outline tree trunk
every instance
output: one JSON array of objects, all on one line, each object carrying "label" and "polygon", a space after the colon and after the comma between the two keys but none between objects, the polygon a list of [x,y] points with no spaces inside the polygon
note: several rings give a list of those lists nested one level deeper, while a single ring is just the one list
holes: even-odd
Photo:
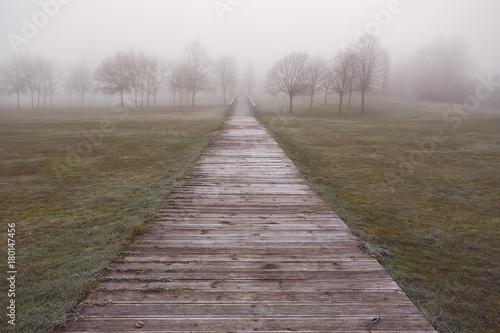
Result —
[{"label": "tree trunk", "polygon": [[176,93],[174,89],[173,96],[173,105],[175,108],[176,102]]},{"label": "tree trunk", "polygon": [[223,104],[226,105],[226,91],[227,90],[223,89]]},{"label": "tree trunk", "polygon": [[182,107],[182,91],[180,88],[179,93],[179,106]]},{"label": "tree trunk", "polygon": [[365,99],[365,92],[362,91],[361,93],[362,95],[362,100],[361,109],[361,113],[364,113]]},{"label": "tree trunk", "polygon": [[292,114],[293,112],[293,96],[290,96],[290,104],[289,113]]},{"label": "tree trunk", "polygon": [[20,94],[21,93],[17,92],[17,108],[20,109]]},{"label": "tree trunk", "polygon": [[191,106],[194,107],[195,95],[194,91],[193,90],[192,97],[192,101]]},{"label": "tree trunk", "polygon": [[339,119],[341,116],[342,107],[343,95],[340,95],[339,108],[338,113]]},{"label": "tree trunk", "polygon": [[313,101],[314,95],[315,94],[311,93],[310,104],[310,108],[309,109],[311,110],[313,105]]},{"label": "tree trunk", "polygon": [[328,92],[325,92],[324,104],[326,107],[327,103],[327,98]]},{"label": "tree trunk", "polygon": [[32,109],[34,109],[34,92],[35,91],[31,90],[31,97],[32,105]]},{"label": "tree trunk", "polygon": [[137,89],[134,89],[135,97],[135,105],[136,109],[138,104],[137,103],[137,97],[138,93],[137,95]]},{"label": "tree trunk", "polygon": [[154,107],[158,106],[156,105],[157,103],[157,93],[155,90],[154,95]]},{"label": "tree trunk", "polygon": [[352,92],[352,88],[350,88],[349,91],[348,105],[347,108],[350,109],[351,99]]},{"label": "tree trunk", "polygon": [[84,106],[84,95],[82,92],[81,97],[81,102],[83,108]]},{"label": "tree trunk", "polygon": [[124,105],[123,100],[123,91],[120,91],[121,101],[121,107],[125,106]]}]

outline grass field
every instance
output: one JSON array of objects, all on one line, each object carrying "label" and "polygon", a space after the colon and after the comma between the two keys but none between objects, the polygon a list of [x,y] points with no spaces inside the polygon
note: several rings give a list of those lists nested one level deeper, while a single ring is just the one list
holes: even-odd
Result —
[{"label": "grass field", "polygon": [[328,107],[318,106],[312,110],[299,102],[293,115],[286,114],[287,101],[270,103],[255,101],[259,105],[257,115],[315,188],[345,221],[362,242],[364,248],[376,257],[437,329],[443,332],[500,332],[500,113],[478,111],[470,115],[451,110],[449,105],[444,104],[370,99],[365,114],[361,115],[356,103],[339,118],[335,101]]},{"label": "grass field", "polygon": [[[15,332],[50,332],[78,302],[104,268],[152,215],[163,198],[217,130],[225,115],[224,107],[207,107],[194,108],[108,109],[0,110],[0,217],[2,222],[1,243],[1,258],[7,258],[6,243],[7,223],[16,222],[16,265],[18,271],[16,285],[17,318]],[[8,299],[2,295],[1,308],[6,309]],[[2,259],[0,270],[7,272],[6,260]],[[1,280],[2,292],[7,290],[6,279]],[[2,321],[2,329],[7,326],[5,317]]]}]

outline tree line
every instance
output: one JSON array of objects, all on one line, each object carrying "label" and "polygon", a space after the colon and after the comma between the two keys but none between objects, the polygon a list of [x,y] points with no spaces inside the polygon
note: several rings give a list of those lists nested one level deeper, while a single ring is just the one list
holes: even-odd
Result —
[{"label": "tree line", "polygon": [[278,60],[267,73],[267,79],[265,90],[272,96],[283,94],[289,97],[289,112],[293,113],[293,100],[295,96],[306,95],[310,97],[310,108],[312,108],[314,96],[320,93],[324,93],[324,104],[327,105],[327,98],[330,93],[336,93],[339,97],[338,114],[341,115],[344,97],[348,95],[348,106],[349,108],[353,90],[361,93],[361,113],[365,108],[365,99],[368,93],[387,89],[391,71],[389,54],[382,46],[378,38],[370,35],[363,35],[353,45],[341,51],[331,59],[326,59],[321,56],[311,57],[305,52],[294,52]]},{"label": "tree line", "polygon": [[39,107],[41,102],[46,106],[48,97],[52,105],[52,97],[56,90],[59,84],[59,73],[54,61],[49,60],[39,56],[26,55],[13,57],[9,62],[1,67],[0,74],[0,84],[1,92],[7,95],[16,94],[18,109],[20,106],[20,96],[26,94],[31,97],[31,108]]},{"label": "tree line", "polygon": [[[232,55],[225,55],[212,59],[201,42],[197,40],[188,44],[182,57],[168,61],[133,50],[116,52],[108,56],[94,69],[83,59],[63,69],[54,61],[38,55],[16,55],[0,65],[0,94],[9,96],[16,95],[17,107],[21,108],[21,96],[29,96],[32,108],[52,106],[53,95],[62,88],[69,97],[71,106],[74,95],[84,107],[84,98],[96,92],[108,96],[119,95],[123,107],[125,94],[131,96],[136,107],[157,106],[157,92],[166,89],[172,93],[174,105],[194,105],[196,96],[201,92],[213,92],[217,88],[222,92],[224,105],[227,93],[233,90],[239,82],[249,93],[255,85],[255,72],[249,65],[240,80],[238,60]],[[365,112],[365,99],[371,93],[386,93],[389,89],[392,94],[421,99],[441,102],[460,103],[476,86],[476,78],[472,76],[472,61],[468,55],[466,44],[459,38],[440,39],[421,48],[403,66],[399,66],[392,75],[390,56],[377,37],[366,34],[360,37],[351,45],[330,58],[319,56],[311,57],[307,52],[293,52],[276,61],[268,71],[264,90],[272,96],[284,95],[289,98],[289,112],[293,112],[293,99],[298,96],[310,96],[309,107],[312,108],[314,97],[323,93],[325,106],[329,94],[339,95],[338,113],[340,117],[345,100],[349,109],[353,92],[361,95],[361,112]],[[500,110],[500,88],[488,92],[488,98],[482,104]],[[497,87],[500,73],[489,75]]]},{"label": "tree line", "polygon": [[[17,99],[17,107],[21,108],[21,96],[26,95],[31,96],[31,108],[52,106],[53,94],[61,88],[69,95],[72,104],[73,95],[78,96],[83,107],[85,97],[92,93],[100,93],[107,96],[119,95],[121,107],[124,103],[124,96],[130,93],[136,107],[157,106],[157,93],[164,88],[172,92],[175,106],[177,102],[182,106],[183,93],[187,104],[194,106],[196,95],[202,91],[209,92],[214,90],[214,86],[221,89],[225,105],[227,93],[235,88],[238,81],[239,64],[234,56],[226,55],[212,59],[200,41],[194,41],[187,46],[183,56],[179,59],[167,61],[159,57],[155,57],[133,50],[115,52],[102,61],[96,69],[92,69],[84,59],[65,69],[60,68],[55,62],[38,55],[17,55],[11,58],[0,66],[0,92],[6,96],[15,95]],[[253,87],[253,72],[247,70],[246,74],[247,90]]]},{"label": "tree line", "polygon": [[[327,59],[321,56],[311,57],[305,52],[294,52],[279,59],[267,73],[266,91],[273,96],[284,95],[289,98],[289,113],[293,111],[293,101],[295,96],[310,96],[310,108],[312,108],[314,96],[323,93],[326,106],[328,94],[337,94],[339,98],[338,112],[340,117],[342,111],[344,99],[347,98],[347,107],[349,108],[353,91],[361,95],[361,113],[365,111],[365,98],[371,93],[386,93],[390,90],[391,94],[423,100],[451,103],[462,103],[477,87],[477,78],[474,74],[472,59],[469,55],[466,43],[459,37],[453,36],[446,39],[439,39],[421,47],[404,64],[392,71],[389,53],[383,47],[377,37],[366,34],[357,39],[352,45],[338,52],[334,57]],[[481,92],[483,106],[500,110],[500,89],[496,89],[499,85],[500,72],[486,75],[488,81],[486,91]]]}]

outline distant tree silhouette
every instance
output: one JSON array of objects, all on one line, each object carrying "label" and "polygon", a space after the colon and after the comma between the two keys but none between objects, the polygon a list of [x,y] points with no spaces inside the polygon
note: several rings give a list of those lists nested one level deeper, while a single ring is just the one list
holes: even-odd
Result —
[{"label": "distant tree silhouette", "polygon": [[324,94],[324,105],[327,105],[328,94],[330,93],[333,81],[333,70],[334,58],[329,58],[331,59],[326,59],[324,65],[324,69],[321,75],[320,81],[321,87],[321,89]]},{"label": "distant tree silhouette", "polygon": [[428,100],[447,102],[460,102],[465,96],[470,83],[471,61],[469,57],[466,45],[464,41],[456,36],[451,38],[438,40],[420,49],[416,55],[413,66],[418,69],[414,81],[415,89],[417,97]]},{"label": "distant tree silhouette", "polygon": [[382,48],[379,39],[371,35],[365,34],[359,38],[353,46],[353,50],[355,57],[355,81],[357,89],[360,91],[362,99],[361,112],[363,113],[365,109],[365,101],[366,95],[381,86],[384,76],[384,71],[387,67],[385,62],[388,58],[386,55],[387,51]]},{"label": "distant tree silhouette", "polygon": [[92,91],[93,82],[93,78],[92,71],[90,67],[84,59],[82,59],[71,67],[68,71],[65,81],[65,86],[67,91],[71,93],[74,91],[80,95],[81,101],[81,105],[84,106],[84,97]]},{"label": "distant tree silhouette", "polygon": [[267,73],[267,80],[265,89],[270,95],[275,96],[282,94],[289,96],[289,112],[293,114],[293,98],[298,95],[307,94],[309,86],[307,79],[307,63],[310,56],[305,52],[294,52],[278,60]]},{"label": "distant tree silhouette", "polygon": [[332,79],[332,90],[336,92],[339,96],[339,100],[338,113],[339,117],[341,116],[343,100],[343,97],[348,94],[351,90],[352,86],[353,78],[355,74],[355,64],[356,58],[354,53],[351,49],[347,49],[339,52],[334,59]]},{"label": "distant tree silhouette", "polygon": [[27,93],[27,87],[25,77],[25,66],[26,58],[20,55],[16,55],[11,58],[5,63],[0,67],[0,86],[1,92],[5,95],[9,96],[16,93],[17,101],[17,108],[20,108],[20,95]]},{"label": "distant tree silhouette", "polygon": [[234,56],[226,55],[227,56],[222,56],[216,59],[213,64],[213,70],[215,77],[217,83],[223,92],[223,103],[226,104],[226,92],[236,86],[238,79],[238,62]]},{"label": "distant tree silhouette", "polygon": [[118,93],[120,94],[121,106],[124,107],[123,95],[131,91],[131,64],[130,57],[124,52],[117,51],[116,53],[105,59],[95,71],[94,78],[97,84],[94,90],[106,95],[114,95]]},{"label": "distant tree silhouette", "polygon": [[307,63],[307,79],[308,91],[310,98],[310,109],[312,109],[314,96],[317,92],[321,90],[321,81],[323,73],[326,71],[326,63],[323,57],[319,56],[313,57],[315,58],[310,58]]},{"label": "distant tree silhouette", "polygon": [[209,84],[210,82],[210,78],[211,60],[206,50],[200,41],[196,40],[188,45],[185,52],[184,62],[185,84],[188,89],[191,93],[191,105],[194,106],[196,94],[201,91],[205,91],[210,90]]}]

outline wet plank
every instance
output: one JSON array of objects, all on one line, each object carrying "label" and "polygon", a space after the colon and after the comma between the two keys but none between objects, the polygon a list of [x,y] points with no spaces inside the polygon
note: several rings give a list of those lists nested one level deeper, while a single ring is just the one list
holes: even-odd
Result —
[{"label": "wet plank", "polygon": [[250,115],[245,99],[240,98],[232,116],[172,193],[164,201],[153,220],[147,223],[143,231],[109,267],[90,295],[79,307],[80,315],[77,321],[70,321],[61,331],[76,332],[302,332],[434,332],[433,328],[376,260],[360,249],[358,241],[344,223],[314,191],[276,142]]}]

